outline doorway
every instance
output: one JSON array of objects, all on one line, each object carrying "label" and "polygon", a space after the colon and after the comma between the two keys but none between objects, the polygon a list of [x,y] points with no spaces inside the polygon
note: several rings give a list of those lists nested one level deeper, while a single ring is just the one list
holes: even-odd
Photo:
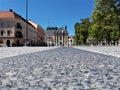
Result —
[{"label": "doorway", "polygon": [[6,43],[7,46],[10,47],[10,40],[7,40]]},{"label": "doorway", "polygon": [[21,41],[17,40],[17,46],[20,46],[20,42]]}]

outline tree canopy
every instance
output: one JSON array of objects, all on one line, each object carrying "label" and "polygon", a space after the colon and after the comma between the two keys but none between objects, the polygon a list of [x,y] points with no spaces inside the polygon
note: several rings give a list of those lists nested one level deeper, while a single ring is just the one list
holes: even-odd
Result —
[{"label": "tree canopy", "polygon": [[[120,0],[95,0],[96,4],[95,2],[94,11],[92,12],[92,16],[91,14],[90,19],[86,18],[85,19],[81,19],[81,22],[80,23],[76,23],[75,26],[75,30],[76,44],[79,40],[79,44],[83,44],[87,43],[87,39],[91,39],[91,38],[96,40],[96,42],[102,41],[106,41],[107,44],[110,44],[111,42],[115,42],[114,43],[120,39]],[[90,21],[91,18],[91,23]]]},{"label": "tree canopy", "polygon": [[75,35],[77,44],[86,44],[87,42],[88,35],[88,31],[90,24],[89,18],[85,18],[87,19],[81,19],[81,22],[75,24]]}]

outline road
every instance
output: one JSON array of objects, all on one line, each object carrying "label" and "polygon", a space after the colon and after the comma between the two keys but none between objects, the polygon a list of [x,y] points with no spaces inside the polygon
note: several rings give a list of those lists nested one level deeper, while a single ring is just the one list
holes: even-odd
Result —
[{"label": "road", "polygon": [[120,90],[120,58],[107,55],[100,54],[82,50],[77,49],[69,47],[60,47],[54,49],[38,52],[32,53],[16,56],[0,59],[0,90]]}]

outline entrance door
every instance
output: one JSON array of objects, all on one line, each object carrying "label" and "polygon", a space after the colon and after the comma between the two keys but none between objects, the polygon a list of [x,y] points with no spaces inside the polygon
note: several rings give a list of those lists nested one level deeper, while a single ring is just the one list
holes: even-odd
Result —
[{"label": "entrance door", "polygon": [[60,45],[62,45],[62,42],[60,42]]},{"label": "entrance door", "polygon": [[20,46],[20,42],[21,41],[17,40],[17,46]]},{"label": "entrance door", "polygon": [[6,44],[9,48],[10,46],[10,40],[7,40]]}]

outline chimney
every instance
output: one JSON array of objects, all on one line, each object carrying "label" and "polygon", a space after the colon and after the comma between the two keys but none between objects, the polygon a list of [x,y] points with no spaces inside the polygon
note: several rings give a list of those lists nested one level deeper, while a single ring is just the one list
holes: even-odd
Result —
[{"label": "chimney", "polygon": [[13,10],[11,9],[8,10],[11,12],[13,12]]}]

